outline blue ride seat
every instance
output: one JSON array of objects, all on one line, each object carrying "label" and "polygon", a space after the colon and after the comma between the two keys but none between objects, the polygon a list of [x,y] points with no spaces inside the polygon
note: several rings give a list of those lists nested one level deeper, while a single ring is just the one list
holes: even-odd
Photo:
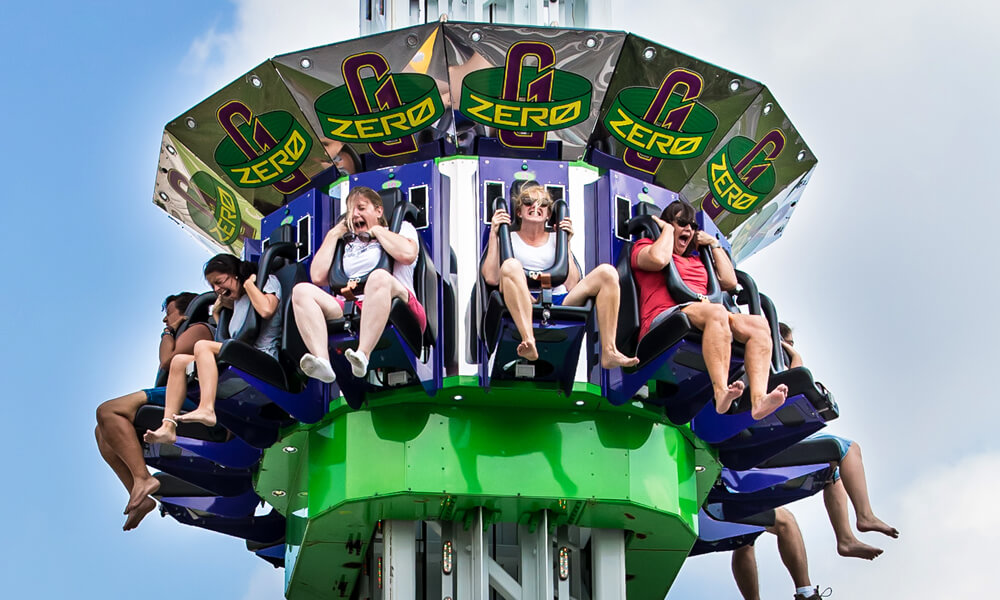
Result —
[{"label": "blue ride seat", "polygon": [[751,314],[763,314],[768,321],[772,332],[772,367],[768,383],[769,390],[780,384],[786,384],[789,390],[785,403],[775,412],[761,420],[754,420],[750,413],[749,388],[733,405],[728,412],[720,416],[712,406],[706,406],[693,420],[691,426],[694,433],[719,450],[719,459],[724,466],[738,470],[750,469],[822,428],[827,421],[837,418],[839,412],[832,393],[814,379],[810,371],[803,367],[787,369],[783,360],[778,332],[777,313],[770,299],[759,293],[753,280],[745,273],[738,271],[737,275],[741,286],[740,301],[748,304]]},{"label": "blue ride seat", "polygon": [[174,505],[167,503],[161,503],[161,510],[164,514],[168,514],[183,524],[190,525],[217,532],[261,544],[274,545],[284,540],[286,523],[285,519],[276,509],[272,509],[268,514],[261,516],[252,515],[241,517],[221,517],[196,509]]},{"label": "blue ride seat", "polygon": [[154,475],[160,482],[160,488],[153,496],[162,503],[170,504],[177,507],[188,508],[213,515],[227,517],[244,517],[252,515],[261,501],[260,497],[252,490],[233,496],[224,496],[190,483],[182,479],[161,472]]},{"label": "blue ride seat", "polygon": [[837,442],[831,439],[803,440],[784,450],[778,455],[754,468],[741,471],[725,468],[708,495],[704,508],[713,518],[725,521],[739,520],[813,495],[833,481],[837,463],[840,459],[840,448]]},{"label": "blue ride seat", "polygon": [[[568,234],[554,226],[569,215],[565,200],[559,199],[553,203],[550,222],[556,233],[555,258],[550,268],[543,272],[525,272],[529,289],[538,293],[538,299],[532,306],[532,325],[539,357],[536,361],[526,361],[517,356],[516,349],[521,339],[498,288],[487,284],[482,276],[481,269],[486,256],[486,242],[481,243],[483,250],[474,294],[481,318],[476,319],[478,338],[485,348],[476,354],[482,365],[480,370],[484,386],[488,390],[493,380],[530,379],[534,381],[553,381],[567,397],[571,394],[581,347],[593,312],[593,300],[588,300],[583,306],[564,306],[553,304],[552,289],[563,284],[569,272],[569,261],[574,260],[570,251]],[[501,225],[498,230],[499,256],[500,264],[513,256],[509,225]],[[503,196],[490,199],[490,220],[494,211],[502,208],[510,212]],[[515,184],[511,192],[512,197],[518,193],[520,186]]]},{"label": "blue ride seat", "polygon": [[[398,298],[393,299],[386,327],[369,359],[369,374],[385,373],[385,379],[375,384],[370,378],[360,379],[353,376],[350,365],[343,353],[347,348],[357,349],[361,318],[357,305],[353,301],[354,296],[362,294],[368,275],[349,279],[343,270],[343,254],[346,243],[342,240],[338,241],[330,269],[329,284],[331,293],[344,295],[347,300],[344,309],[344,317],[327,321],[331,363],[337,378],[336,382],[349,405],[356,409],[361,407],[368,393],[404,385],[421,384],[428,395],[433,396],[441,384],[441,373],[435,373],[431,349],[435,345],[438,331],[438,286],[440,278],[431,258],[430,250],[421,237],[413,275],[414,295],[424,308],[426,316],[426,328],[421,332],[418,320],[409,308],[408,303]],[[391,215],[389,222],[391,231],[398,233],[405,219],[415,223],[418,219],[418,207],[403,199],[398,189],[380,190],[383,203],[383,213]],[[392,272],[394,266],[390,255],[384,252],[382,258],[375,268]],[[406,374],[394,381],[400,372]]]},{"label": "blue ride seat", "polygon": [[[649,396],[643,401],[663,406],[668,419],[678,425],[687,423],[707,405],[714,410],[712,387],[701,351],[701,331],[694,327],[683,311],[676,311],[651,329],[640,340],[639,292],[631,264],[633,241],[622,246],[617,265],[620,289],[620,306],[617,337],[618,348],[627,355],[634,354],[640,361],[635,368],[610,370],[607,397],[612,404],[620,405],[630,401],[642,386],[649,384]],[[649,214],[651,205],[642,202],[637,207],[637,215],[627,223],[629,236],[656,239],[661,231]],[[679,302],[697,301],[701,299],[684,285],[672,261],[664,269],[668,289],[672,297]],[[703,296],[710,301],[722,303],[724,297],[720,289],[711,253],[703,251],[700,256],[708,275],[708,293]],[[733,342],[729,381],[734,381],[743,373],[743,344]]]},{"label": "blue ride seat", "polygon": [[[254,310],[250,310],[242,327],[233,337],[229,336],[230,309],[221,309],[215,339],[223,344],[218,356],[219,374],[216,409],[218,423],[255,448],[267,448],[279,438],[279,429],[298,422],[316,423],[326,412],[321,383],[308,379],[298,371],[298,361],[305,350],[294,321],[291,302],[292,288],[306,278],[303,267],[295,262],[297,246],[288,240],[292,235],[291,226],[281,226],[272,235],[259,264],[257,276],[258,285],[262,285],[272,273],[276,277],[281,289],[282,332],[278,356],[274,357],[253,347],[259,325],[259,317]],[[197,400],[199,391],[189,386],[189,398]]]},{"label": "blue ride seat", "polygon": [[[173,445],[189,455],[203,458],[225,467],[241,469],[252,467],[260,461],[262,450],[247,443],[238,437],[230,434],[225,428],[218,426],[210,428],[197,423],[181,423],[176,427],[177,440]],[[146,405],[139,409],[133,422],[138,437],[142,442],[142,434],[148,430],[154,430],[162,423],[164,409],[162,407]]]},{"label": "blue ride seat", "polygon": [[774,510],[769,510],[744,519],[739,522],[720,521],[713,518],[702,509],[698,513],[699,525],[699,535],[688,556],[694,556],[716,552],[725,552],[734,550],[752,543],[764,532],[766,527],[773,526],[775,521]]},{"label": "blue ride seat", "polygon": [[246,542],[247,550],[255,554],[276,568],[284,568],[285,564],[285,545],[283,540],[279,543],[274,544],[268,543],[259,543],[248,540]]}]

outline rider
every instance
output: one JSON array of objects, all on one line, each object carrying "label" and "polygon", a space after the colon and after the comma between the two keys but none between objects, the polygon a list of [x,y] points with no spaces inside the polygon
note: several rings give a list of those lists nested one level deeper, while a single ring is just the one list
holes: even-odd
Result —
[{"label": "rider", "polygon": [[[127,517],[123,527],[125,531],[133,530],[149,512],[155,508],[155,501],[148,495],[158,487],[158,482],[150,475],[143,458],[143,452],[136,435],[133,423],[137,410],[147,403],[162,406],[164,402],[165,386],[137,391],[102,403],[96,410],[97,426],[94,432],[101,455],[121,481],[131,496],[124,511]],[[164,302],[164,326],[159,345],[159,362],[161,371],[166,369],[175,355],[192,352],[197,342],[212,339],[212,331],[206,323],[193,323],[178,336],[177,331],[186,320],[185,311],[196,293],[184,292],[179,294],[168,296]]]},{"label": "rider", "polygon": [[[517,227],[511,234],[513,256],[501,264],[498,247],[498,231],[500,225],[512,225],[511,216],[503,209],[498,209],[492,217],[490,234],[481,273],[487,284],[499,287],[506,306],[522,339],[517,348],[517,354],[528,361],[537,360],[538,354],[531,322],[531,313],[534,300],[528,286],[525,270],[544,271],[553,264],[556,248],[556,232],[546,232],[545,226],[550,218],[553,202],[546,188],[536,182],[529,182],[522,187],[515,199],[514,214]],[[616,335],[619,306],[618,272],[610,264],[601,264],[583,277],[575,260],[570,257],[569,270],[565,283],[553,289],[553,303],[568,306],[581,306],[590,298],[595,298],[599,332],[602,340],[601,366],[608,369],[638,364],[638,359],[623,355],[616,346]],[[558,229],[565,231],[571,240],[573,233],[572,222],[567,216],[557,224]]]},{"label": "rider", "polygon": [[[393,299],[398,298],[406,302],[418,321],[422,330],[426,328],[426,314],[414,292],[413,277],[419,250],[418,233],[411,223],[403,221],[399,234],[391,231],[385,218],[382,199],[372,188],[358,186],[352,189],[346,199],[346,214],[327,234],[313,259],[310,269],[311,283],[299,283],[293,288],[292,301],[296,324],[308,351],[300,361],[301,370],[308,376],[328,383],[334,381],[335,376],[329,360],[327,321],[343,317],[345,298],[326,293],[321,287],[327,284],[337,242],[343,238],[347,242],[344,251],[343,268],[349,279],[368,275],[363,295],[358,295],[361,319],[357,351],[350,349],[344,351],[354,376],[360,378],[367,374],[369,358],[387,323]],[[387,252],[394,261],[392,274],[383,269],[371,270],[378,264],[383,252]]]},{"label": "rider", "polygon": [[[250,310],[255,310],[262,320],[254,347],[276,358],[281,336],[280,284],[276,277],[270,275],[261,290],[256,285],[255,265],[225,253],[215,256],[205,264],[204,276],[217,295],[216,313],[221,306],[232,310],[229,326],[229,336],[234,336],[240,331]],[[177,422],[195,422],[211,427],[217,423],[214,408],[219,377],[217,359],[222,346],[221,342],[204,340],[195,344],[193,353],[176,354],[170,364],[163,423],[156,431],[147,431],[142,438],[148,443],[172,443],[176,441]],[[187,395],[187,367],[192,362],[196,363],[200,392],[200,401],[196,410],[179,415]]]},{"label": "rider", "polygon": [[[811,586],[806,551],[801,532],[792,513],[781,506],[774,510],[774,523],[765,530],[776,536],[780,556],[796,587],[795,600],[820,597],[819,587]],[[758,573],[754,545],[750,543],[734,550],[732,556],[732,570],[738,589],[745,600],[760,600],[759,592]]]},{"label": "rider", "polygon": [[674,312],[680,310],[686,314],[694,327],[702,331],[702,352],[713,387],[716,411],[721,414],[728,411],[733,401],[743,394],[745,387],[741,380],[728,385],[732,339],[745,344],[744,360],[750,388],[751,414],[754,419],[761,419],[777,410],[785,401],[788,389],[783,383],[768,392],[767,386],[772,348],[769,326],[763,316],[731,313],[721,304],[704,301],[678,304],[670,295],[662,272],[672,261],[681,278],[692,291],[703,294],[707,292],[708,274],[695,251],[711,252],[720,285],[724,290],[733,290],[737,284],[734,268],[726,252],[714,237],[698,229],[694,209],[684,201],[676,201],[666,207],[659,218],[652,216],[661,229],[658,239],[641,239],[635,243],[630,259],[639,291],[639,304],[642,336]]},{"label": "rider", "polygon": [[[855,441],[825,433],[812,434],[808,439],[830,439],[836,442],[840,450],[840,458],[834,481],[823,488],[824,502],[837,542],[837,550],[840,555],[871,560],[881,555],[884,550],[859,541],[851,530],[847,506],[848,498],[855,509],[857,530],[861,532],[875,531],[896,539],[900,532],[874,515],[868,493],[866,477],[859,443]],[[793,330],[784,323],[779,323],[782,347],[789,359],[789,369],[803,366],[802,356],[794,349]]]}]

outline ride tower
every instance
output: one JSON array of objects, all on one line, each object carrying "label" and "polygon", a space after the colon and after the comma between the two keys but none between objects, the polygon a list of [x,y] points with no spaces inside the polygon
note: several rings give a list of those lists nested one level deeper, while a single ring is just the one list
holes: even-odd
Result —
[{"label": "ride tower", "polygon": [[[627,257],[635,238],[656,235],[649,218],[676,200],[695,205],[702,229],[715,235],[737,263],[779,238],[817,161],[766,86],[631,33],[581,28],[610,12],[607,5],[583,2],[433,3],[362,0],[362,37],[268,59],[165,126],[153,200],[204,245],[259,261],[262,279],[273,273],[281,278],[284,330],[280,355],[271,361],[247,352],[241,339],[225,342],[216,429],[180,426],[175,447],[147,446],[147,463],[161,470],[161,510],[184,523],[242,538],[250,550],[285,571],[286,598],[586,599],[663,597],[698,538],[705,505],[725,468],[750,470],[836,418],[833,398],[817,392],[810,374],[773,420],[753,421],[744,407],[716,416],[698,334],[686,320],[670,320],[639,340],[636,290]],[[423,332],[406,311],[394,309],[364,378],[353,377],[343,352],[357,346],[358,310],[328,324],[335,384],[308,379],[297,369],[303,349],[290,300],[292,287],[306,280],[314,253],[345,208],[347,193],[358,185],[378,190],[393,228],[408,220],[420,235],[414,290],[429,317]],[[555,201],[554,213],[573,219],[575,235],[558,234],[556,261],[547,273],[528,273],[540,295],[531,315],[540,359],[525,362],[514,351],[520,340],[499,292],[479,275],[494,210],[509,206],[519,186],[531,180],[544,186]],[[603,369],[594,306],[565,307],[552,303],[551,289],[575,259],[583,273],[607,264],[617,266],[622,297],[616,337],[620,349],[641,359],[636,369]],[[762,315],[761,301],[747,276],[738,301]],[[327,288],[342,290],[336,256]],[[734,379],[743,374],[738,347],[730,369]]]}]

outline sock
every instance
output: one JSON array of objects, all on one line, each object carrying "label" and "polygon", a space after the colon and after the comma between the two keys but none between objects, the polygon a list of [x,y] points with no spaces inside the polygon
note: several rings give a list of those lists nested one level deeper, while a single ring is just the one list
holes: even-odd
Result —
[{"label": "sock", "polygon": [[816,595],[816,589],[810,585],[806,587],[800,587],[796,589],[796,594],[806,598],[812,597],[812,596]]},{"label": "sock", "polygon": [[309,353],[305,353],[300,360],[300,368],[308,377],[320,380],[325,383],[332,383],[336,378],[329,361],[315,356]]},{"label": "sock", "polygon": [[369,359],[362,351],[355,351],[351,349],[347,349],[344,354],[347,359],[351,363],[353,375],[358,378],[362,378],[367,375]]}]

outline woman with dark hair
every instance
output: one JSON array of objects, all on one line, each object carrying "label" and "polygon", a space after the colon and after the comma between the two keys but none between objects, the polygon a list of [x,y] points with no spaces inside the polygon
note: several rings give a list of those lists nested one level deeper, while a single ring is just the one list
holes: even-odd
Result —
[{"label": "woman with dark hair", "polygon": [[[389,230],[381,197],[371,187],[353,187],[346,197],[346,214],[326,235],[311,264],[310,271],[311,283],[298,283],[293,290],[292,300],[296,325],[308,350],[300,361],[300,367],[306,375],[327,383],[334,381],[335,375],[329,360],[327,321],[342,317],[345,300],[342,296],[329,294],[321,288],[327,284],[337,244],[343,237],[346,241],[343,258],[343,270],[349,278],[367,276],[363,295],[359,295],[361,316],[357,350],[347,349],[344,354],[350,363],[354,377],[364,377],[368,371],[369,357],[386,326],[393,299],[398,298],[406,302],[420,324],[422,331],[426,326],[426,314],[414,293],[413,276],[419,250],[417,230],[408,222],[402,222],[399,234]],[[393,270],[375,269],[384,252],[393,258]]]},{"label": "woman with dark hair", "polygon": [[[276,277],[270,275],[262,290],[257,287],[253,265],[228,254],[218,254],[205,265],[204,276],[217,295],[216,308],[223,307],[233,310],[229,325],[229,336],[234,336],[240,331],[250,310],[255,310],[262,321],[254,347],[276,358],[281,336],[280,286]],[[177,422],[194,422],[213,427],[217,423],[214,408],[218,383],[218,368],[216,359],[223,344],[215,341],[199,341],[194,346],[193,354],[178,354],[171,360],[166,392],[166,398],[163,422],[156,431],[147,431],[142,438],[148,443],[173,443],[176,439]],[[194,411],[182,415],[178,414],[187,396],[187,367],[192,362],[196,363],[200,392],[200,403]]]},{"label": "woman with dark hair", "polygon": [[[512,257],[501,263],[498,246],[499,225],[512,225],[511,216],[503,209],[497,210],[492,217],[490,234],[481,273],[487,285],[498,286],[522,340],[517,348],[517,354],[528,361],[537,360],[538,354],[531,322],[531,312],[534,299],[529,289],[525,271],[546,271],[555,260],[556,244],[556,232],[546,232],[545,226],[551,216],[552,200],[546,188],[535,181],[523,186],[516,196],[514,208],[515,230],[511,232]],[[594,298],[602,347],[601,364],[606,369],[636,365],[639,359],[626,356],[617,349],[616,338],[620,294],[617,269],[608,264],[602,264],[583,276],[574,258],[570,257],[568,276],[563,284],[553,289],[553,302],[560,305],[581,306],[590,298]],[[567,216],[556,226],[567,233],[569,238],[573,236],[572,221]]]},{"label": "woman with dark hair", "polygon": [[[142,390],[103,402],[96,410],[97,424],[95,435],[98,447],[102,457],[119,478],[131,496],[124,511],[127,517],[123,529],[127,531],[134,529],[149,512],[156,506],[148,491],[157,487],[145,464],[141,447],[135,434],[133,423],[137,411],[146,404],[163,406],[165,397],[165,387],[157,387]],[[167,369],[176,354],[192,352],[198,342],[212,339],[212,332],[207,323],[193,323],[182,333],[177,333],[186,319],[185,312],[195,293],[185,292],[168,296],[164,302],[164,329],[161,335],[158,352],[160,372]]]},{"label": "woman with dark hair", "polygon": [[698,229],[694,208],[682,201],[677,201],[665,207],[660,218],[652,217],[662,230],[656,241],[648,238],[635,242],[630,259],[639,291],[640,337],[676,311],[684,311],[694,327],[702,331],[702,352],[713,387],[716,411],[721,414],[728,411],[732,403],[744,393],[744,385],[741,380],[728,385],[732,339],[745,344],[744,362],[750,388],[751,414],[754,419],[762,419],[776,410],[786,401],[787,387],[782,383],[768,393],[767,386],[772,348],[770,329],[764,316],[731,313],[721,304],[706,301],[678,303],[670,295],[662,272],[672,261],[683,282],[695,293],[707,294],[708,274],[696,252],[711,252],[720,286],[724,290],[733,290],[737,285],[735,270],[726,252],[714,237]]}]

